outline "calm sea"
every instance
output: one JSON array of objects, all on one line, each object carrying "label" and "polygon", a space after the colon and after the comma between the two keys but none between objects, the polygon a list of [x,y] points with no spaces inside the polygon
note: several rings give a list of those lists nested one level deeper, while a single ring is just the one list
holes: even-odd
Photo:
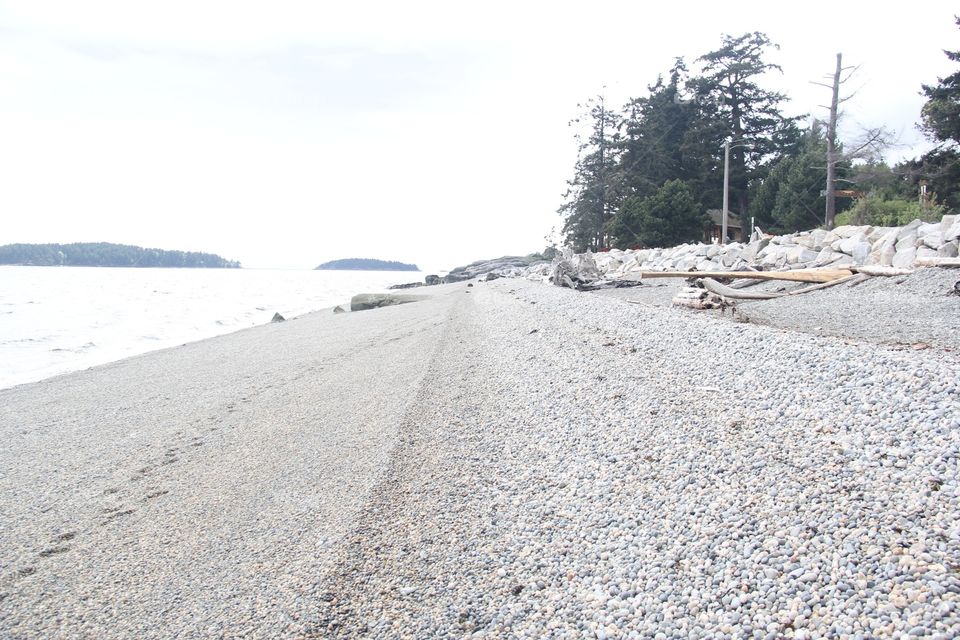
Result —
[{"label": "calm sea", "polygon": [[348,302],[355,293],[382,291],[392,284],[422,280],[421,272],[371,272],[228,269],[158,269],[0,266],[0,389],[72,371],[269,322],[276,311],[287,318]]}]

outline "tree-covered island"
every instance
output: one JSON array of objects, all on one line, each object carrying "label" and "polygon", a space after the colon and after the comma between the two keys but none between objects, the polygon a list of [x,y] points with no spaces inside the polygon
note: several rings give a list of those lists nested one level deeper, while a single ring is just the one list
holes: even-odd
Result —
[{"label": "tree-covered island", "polygon": [[379,271],[420,271],[416,264],[403,263],[396,261],[388,261],[372,259],[349,258],[330,261],[324,263],[316,267],[315,270],[356,270]]},{"label": "tree-covered island", "polygon": [[139,267],[170,268],[240,268],[240,262],[227,260],[215,254],[146,248],[137,246],[106,243],[72,243],[70,244],[11,244],[0,246],[0,265],[47,266]]}]

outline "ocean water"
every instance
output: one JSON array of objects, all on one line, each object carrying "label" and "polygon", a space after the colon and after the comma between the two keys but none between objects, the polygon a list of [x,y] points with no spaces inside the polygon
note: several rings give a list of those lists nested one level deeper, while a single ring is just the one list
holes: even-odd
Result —
[{"label": "ocean water", "polygon": [[348,302],[355,293],[384,291],[391,284],[423,280],[422,272],[382,272],[228,269],[160,269],[0,266],[0,388],[5,388],[163,348],[170,347],[270,322],[276,311],[287,318]]}]

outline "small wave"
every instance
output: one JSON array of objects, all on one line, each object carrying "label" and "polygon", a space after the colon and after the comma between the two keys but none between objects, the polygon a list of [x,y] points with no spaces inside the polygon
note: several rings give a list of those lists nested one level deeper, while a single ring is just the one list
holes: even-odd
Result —
[{"label": "small wave", "polygon": [[63,352],[78,353],[82,353],[87,350],[98,347],[95,343],[89,342],[79,347],[73,348],[62,348],[58,347],[56,348],[50,349],[50,352]]},{"label": "small wave", "polygon": [[162,340],[159,337],[151,335],[143,335],[145,336],[140,336],[140,339],[146,340],[157,341]]}]

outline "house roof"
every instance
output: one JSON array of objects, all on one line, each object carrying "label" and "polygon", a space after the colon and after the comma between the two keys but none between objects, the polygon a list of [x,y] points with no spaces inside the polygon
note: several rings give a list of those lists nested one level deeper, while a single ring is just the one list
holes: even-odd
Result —
[{"label": "house roof", "polygon": [[[717,226],[722,226],[722,209],[710,209],[706,211],[712,223]],[[732,212],[728,212],[728,228],[741,228],[741,222],[740,217]]]}]

